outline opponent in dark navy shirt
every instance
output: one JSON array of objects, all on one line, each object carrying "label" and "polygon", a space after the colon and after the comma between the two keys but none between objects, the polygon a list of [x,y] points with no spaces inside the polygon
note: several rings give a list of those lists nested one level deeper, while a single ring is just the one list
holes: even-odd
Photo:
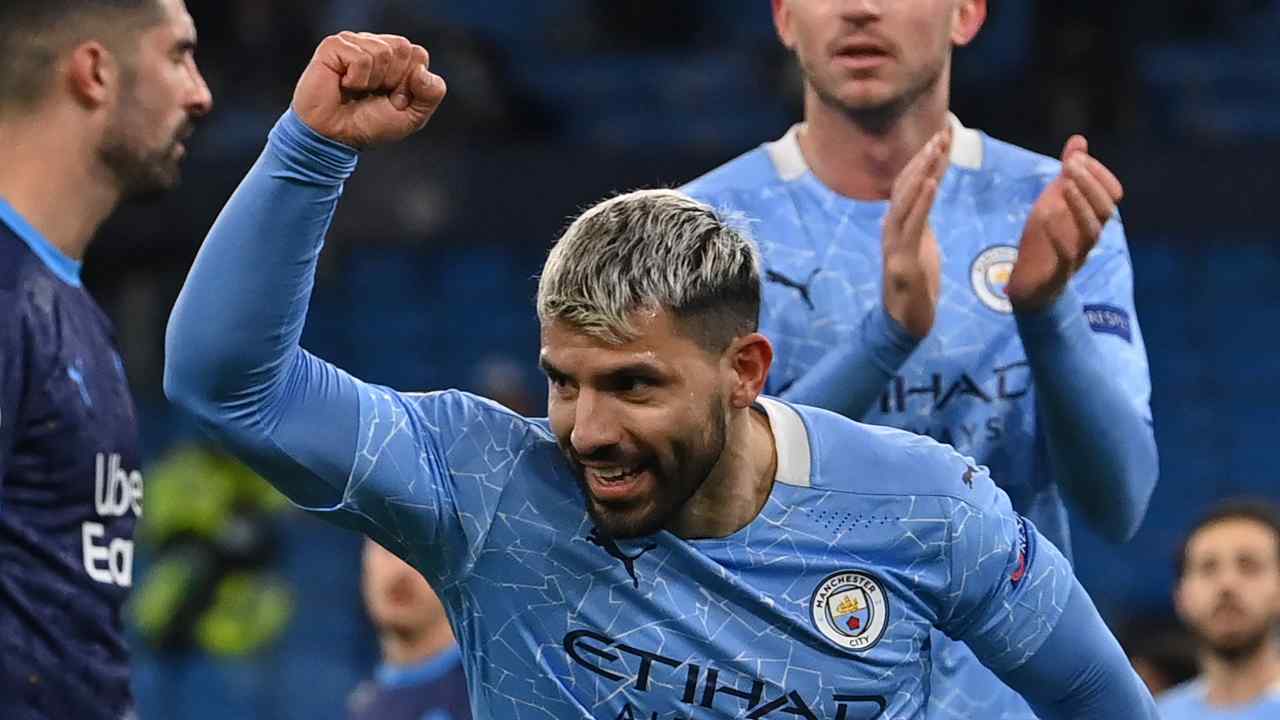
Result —
[{"label": "opponent in dark navy shirt", "polygon": [[109,321],[80,283],[80,264],[64,256],[0,198],[0,693],[7,718],[121,718],[130,706],[128,656],[120,620],[120,607],[132,582],[134,524],[142,509],[143,483],[139,467],[135,413]]},{"label": "opponent in dark navy shirt", "polygon": [[126,649],[120,622],[121,606],[133,581],[133,526],[142,510],[142,479],[138,467],[135,417],[109,321],[80,285],[79,264],[101,225],[122,201],[159,194],[178,185],[187,142],[197,120],[212,109],[212,97],[195,63],[196,29],[183,0],[3,0],[0,4],[0,202],[0,717],[4,720],[119,720],[133,717]]}]

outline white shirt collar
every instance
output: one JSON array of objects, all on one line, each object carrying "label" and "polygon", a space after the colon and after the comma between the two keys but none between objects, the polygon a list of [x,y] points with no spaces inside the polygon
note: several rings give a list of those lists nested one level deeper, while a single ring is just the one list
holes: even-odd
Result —
[{"label": "white shirt collar", "polygon": [[767,414],[775,440],[777,453],[777,467],[775,478],[777,482],[800,487],[810,487],[811,463],[811,454],[808,433],[803,421],[797,412],[791,407],[779,401],[765,397],[758,397],[756,404]]},{"label": "white shirt collar", "polygon": [[[787,182],[797,179],[810,170],[801,150],[798,140],[798,133],[804,123],[795,124],[778,140],[765,144],[765,148],[782,180]],[[952,165],[973,170],[981,169],[983,162],[983,144],[979,131],[964,127],[954,114],[948,113],[948,119],[954,131],[950,158]]]}]

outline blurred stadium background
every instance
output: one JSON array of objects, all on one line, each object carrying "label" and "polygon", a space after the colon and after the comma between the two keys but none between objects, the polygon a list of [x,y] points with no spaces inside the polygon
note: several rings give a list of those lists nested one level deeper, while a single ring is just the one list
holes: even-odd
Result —
[{"label": "blurred stadium background", "polygon": [[[199,430],[165,403],[160,386],[164,321],[196,248],[219,208],[256,156],[318,39],[339,28],[404,33],[433,51],[433,67],[450,81],[450,95],[426,134],[393,150],[367,153],[348,189],[324,258],[305,346],[365,378],[406,389],[454,386],[495,394],[517,408],[540,413],[544,391],[533,364],[537,346],[533,277],[550,242],[577,208],[620,189],[681,183],[782,131],[800,116],[798,75],[773,36],[768,0],[187,0],[200,32],[199,59],[217,103],[196,137],[182,188],[157,207],[121,211],[91,250],[85,280],[114,317],[142,414],[148,481],[143,556],[135,584],[136,684],[142,718],[341,718],[347,693],[377,662],[376,640],[360,606],[358,539],[283,507],[275,496],[201,444]],[[1130,2],[991,0],[991,16],[976,45],[958,52],[952,107],[967,125],[1052,155],[1071,131],[1087,132],[1093,149],[1126,183],[1124,213],[1136,277],[1137,302],[1150,356],[1161,479],[1141,533],[1126,547],[1109,547],[1075,523],[1076,571],[1115,627],[1168,613],[1174,546],[1194,517],[1215,498],[1246,493],[1280,498],[1274,459],[1280,386],[1274,377],[1280,345],[1280,202],[1280,3],[1276,0],[1134,0]]]}]

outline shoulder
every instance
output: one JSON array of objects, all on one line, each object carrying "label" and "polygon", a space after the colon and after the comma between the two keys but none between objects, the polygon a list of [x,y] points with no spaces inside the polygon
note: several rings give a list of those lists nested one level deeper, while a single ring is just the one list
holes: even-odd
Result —
[{"label": "shoulder", "polygon": [[794,406],[804,421],[810,438],[812,459],[812,486],[816,489],[862,495],[893,496],[906,500],[926,496],[948,499],[980,507],[990,506],[997,491],[985,468],[952,448],[925,436],[894,428],[861,423],[822,409],[805,406]]},{"label": "shoulder", "polygon": [[43,270],[43,266],[24,244],[3,231],[3,225],[0,225],[0,307],[5,309],[0,316],[0,339],[6,344],[17,339],[23,326],[51,326],[57,280]]},{"label": "shoulder", "polygon": [[1002,216],[1019,206],[1029,209],[1044,189],[1058,175],[1061,165],[1058,160],[992,137],[979,131],[966,129],[979,148],[976,157],[965,163],[953,162],[951,170],[952,181],[944,185],[943,192],[965,195],[973,205],[965,204],[979,214]]},{"label": "shoulder", "polygon": [[[546,419],[525,417],[497,402],[471,393],[455,389],[424,392],[399,392],[380,386],[370,386],[370,395],[366,400],[371,406],[364,412],[371,413],[373,418],[384,417],[391,426],[407,424],[420,436],[445,437],[454,439],[442,448],[450,452],[474,452],[482,455],[497,452],[512,452],[521,447],[556,444]],[[466,443],[457,442],[467,438],[472,441]]]},{"label": "shoulder", "polygon": [[756,189],[763,185],[779,183],[781,179],[767,149],[767,145],[761,145],[742,154],[682,186],[681,190],[698,199],[713,205],[733,196],[737,193]]},{"label": "shoulder", "polygon": [[983,158],[981,171],[997,178],[1051,178],[1057,175],[1062,165],[1057,159],[981,133],[983,144]]},{"label": "shoulder", "polygon": [[376,702],[378,695],[378,689],[376,683],[371,680],[367,680],[360,683],[347,697],[347,717],[356,720],[366,717]]},{"label": "shoulder", "polygon": [[4,225],[0,222],[0,295],[19,292],[22,287],[30,282],[32,271],[38,264],[33,262],[37,259],[26,245],[11,234]]},{"label": "shoulder", "polygon": [[1198,715],[1204,708],[1202,700],[1204,693],[1204,688],[1200,679],[1196,678],[1168,690],[1158,696],[1157,704],[1162,716],[1170,720],[1190,719]]}]

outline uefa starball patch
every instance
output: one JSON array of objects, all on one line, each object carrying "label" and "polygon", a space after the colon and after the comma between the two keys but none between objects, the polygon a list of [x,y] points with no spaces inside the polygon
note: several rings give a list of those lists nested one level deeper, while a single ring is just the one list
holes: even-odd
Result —
[{"label": "uefa starball patch", "polygon": [[1006,289],[1018,256],[1018,249],[1013,246],[1002,245],[986,248],[976,257],[971,266],[970,275],[972,288],[977,296],[985,306],[995,311],[1007,314],[1012,312],[1012,305],[1007,295]]},{"label": "uefa starball patch", "polygon": [[868,573],[857,570],[845,570],[830,575],[819,584],[811,597],[810,606],[812,622],[822,635],[839,648],[847,651],[862,652],[870,649],[882,638],[888,625],[889,605],[887,595],[881,582]]}]

